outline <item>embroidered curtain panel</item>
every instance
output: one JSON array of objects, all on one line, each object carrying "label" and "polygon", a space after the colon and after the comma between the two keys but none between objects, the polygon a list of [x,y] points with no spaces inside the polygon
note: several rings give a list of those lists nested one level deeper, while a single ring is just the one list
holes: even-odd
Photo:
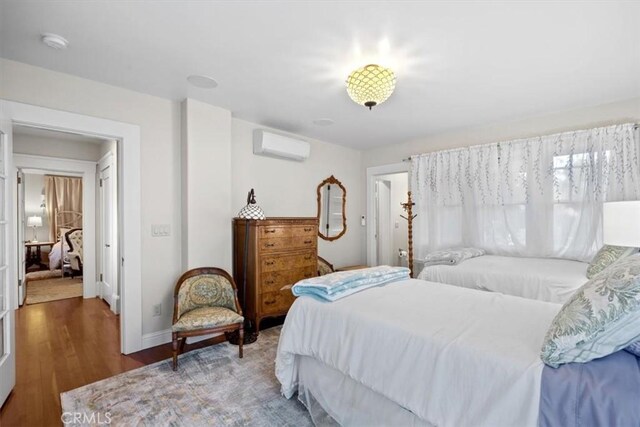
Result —
[{"label": "embroidered curtain panel", "polygon": [[417,257],[422,258],[430,251],[459,246],[471,246],[485,249],[487,253],[539,257],[554,257],[588,261],[602,245],[601,219],[603,201],[636,200],[640,198],[640,181],[638,136],[634,124],[619,125],[430,153],[412,157],[411,184],[418,215],[413,226]]},{"label": "embroidered curtain panel", "polygon": [[[47,175],[45,178],[45,195],[48,221],[50,225],[50,241],[54,242],[58,240],[57,232],[60,225],[56,221],[61,220],[63,224],[68,225],[78,217],[71,215],[67,218],[57,216],[58,212],[82,212],[82,178],[58,176],[51,176]],[[77,224],[77,227],[82,227],[82,224]]]}]

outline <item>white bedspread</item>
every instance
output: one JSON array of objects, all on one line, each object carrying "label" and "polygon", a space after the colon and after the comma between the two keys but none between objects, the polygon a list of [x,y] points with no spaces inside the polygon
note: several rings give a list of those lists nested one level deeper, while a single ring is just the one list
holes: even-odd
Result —
[{"label": "white bedspread", "polygon": [[298,298],[290,309],[282,331],[276,361],[276,375],[282,385],[283,394],[290,398],[296,390],[298,355],[310,356],[337,370],[409,410],[428,423],[439,426],[533,426],[537,424],[542,363],[539,354],[545,332],[560,307],[554,304],[411,279],[367,290],[333,303],[323,303],[307,297]]},{"label": "white bedspread", "polygon": [[448,284],[475,289],[485,290],[561,304],[567,301],[575,291],[587,281],[586,275],[587,263],[576,261],[556,259],[532,258],[487,255],[467,260],[455,266],[442,265],[425,267],[418,277],[424,280]]}]

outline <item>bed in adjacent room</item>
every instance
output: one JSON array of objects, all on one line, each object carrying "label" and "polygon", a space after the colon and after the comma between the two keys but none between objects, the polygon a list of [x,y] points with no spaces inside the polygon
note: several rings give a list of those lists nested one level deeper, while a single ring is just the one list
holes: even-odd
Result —
[{"label": "bed in adjacent room", "polygon": [[[408,279],[364,290],[333,302],[325,302],[306,296],[297,299],[290,310],[282,331],[276,361],[276,374],[286,398],[296,395],[308,408],[316,425],[334,421],[343,425],[520,426],[557,425],[561,416],[568,426],[586,410],[593,409],[592,400],[585,404],[586,409],[574,404],[589,387],[602,415],[616,422],[640,421],[640,408],[612,415],[621,400],[640,399],[640,364],[634,355],[624,352],[611,362],[606,358],[599,361],[602,366],[586,364],[591,370],[572,372],[570,366],[554,369],[544,365],[540,356],[546,333],[561,307],[557,304],[413,279]],[[628,378],[617,390],[600,386],[613,377]],[[565,384],[563,388],[552,385]]]},{"label": "bed in adjacent room", "polygon": [[491,255],[483,255],[463,261],[457,265],[437,265],[425,266],[419,274],[419,279],[453,285],[468,288],[502,293],[537,300],[556,303],[563,303],[569,299],[574,292],[588,280],[587,275],[588,263],[570,260],[545,258],[532,258]]}]

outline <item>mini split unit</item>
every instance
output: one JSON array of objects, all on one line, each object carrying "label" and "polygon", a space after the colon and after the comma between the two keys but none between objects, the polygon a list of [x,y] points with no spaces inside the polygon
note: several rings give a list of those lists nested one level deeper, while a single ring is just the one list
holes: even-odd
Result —
[{"label": "mini split unit", "polygon": [[253,153],[259,155],[301,161],[306,160],[310,154],[310,144],[305,141],[262,130],[255,130],[253,136]]}]

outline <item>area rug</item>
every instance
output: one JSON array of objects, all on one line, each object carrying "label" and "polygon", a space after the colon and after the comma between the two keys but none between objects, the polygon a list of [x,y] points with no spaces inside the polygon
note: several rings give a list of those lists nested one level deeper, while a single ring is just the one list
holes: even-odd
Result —
[{"label": "area rug", "polygon": [[274,374],[274,363],[279,335],[281,327],[275,327],[261,332],[256,342],[244,348],[244,359],[238,359],[238,347],[225,343],[198,349],[180,356],[178,370],[174,372],[169,359],[131,371],[61,394],[63,414],[69,413],[86,415],[84,425],[97,425],[100,418],[103,422],[108,417],[113,426],[135,425],[141,426],[311,426],[312,422],[304,406],[295,398],[287,400],[281,395],[279,384]]},{"label": "area rug", "polygon": [[26,304],[33,304],[64,299],[76,297],[81,297],[83,294],[83,283],[82,278],[58,278],[53,279],[37,280],[28,280],[26,284]]}]

